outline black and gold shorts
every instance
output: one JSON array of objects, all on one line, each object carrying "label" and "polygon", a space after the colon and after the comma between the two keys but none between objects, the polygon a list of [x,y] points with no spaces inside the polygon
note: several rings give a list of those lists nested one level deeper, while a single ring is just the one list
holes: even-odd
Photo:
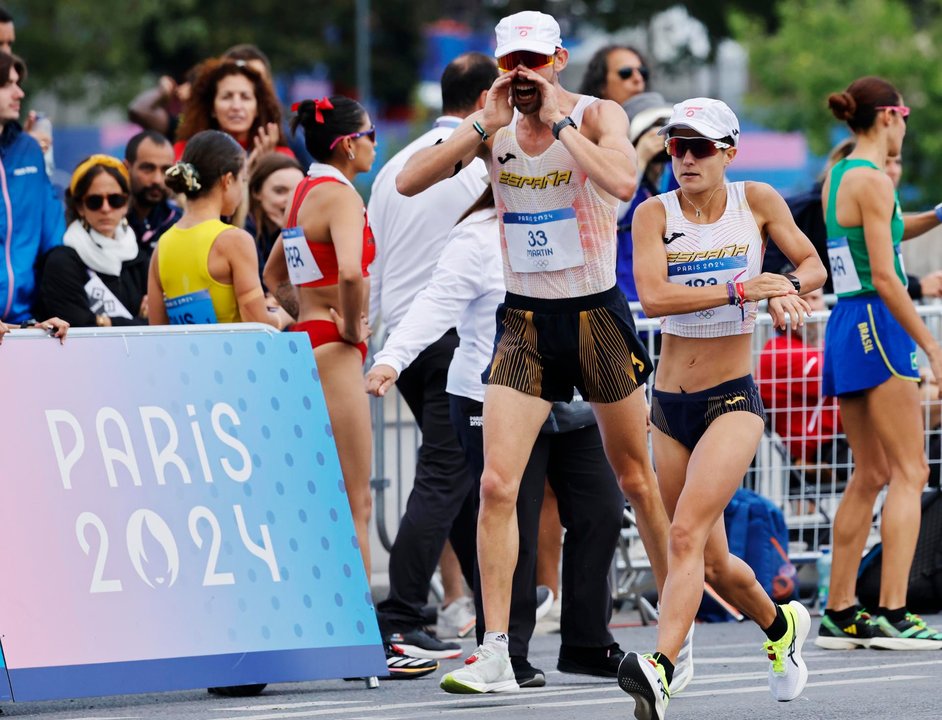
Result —
[{"label": "black and gold shorts", "polygon": [[481,377],[485,383],[506,386],[549,401],[571,402],[575,386],[587,401],[601,403],[616,402],[628,396],[644,383],[653,370],[653,363],[640,340],[625,296],[616,286],[601,293],[569,299],[548,300],[506,293],[505,301],[497,308],[497,329],[492,361]]}]

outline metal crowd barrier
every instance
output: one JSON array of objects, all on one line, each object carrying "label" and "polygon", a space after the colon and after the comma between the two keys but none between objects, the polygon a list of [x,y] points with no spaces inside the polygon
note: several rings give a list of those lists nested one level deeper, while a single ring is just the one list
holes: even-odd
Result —
[{"label": "metal crowd barrier", "polygon": [[[823,411],[817,402],[780,408],[773,400],[766,408],[768,422],[754,461],[743,480],[743,486],[755,490],[773,501],[784,513],[789,529],[789,553],[795,561],[809,561],[829,544],[833,517],[852,465],[852,456],[841,451],[847,438],[842,431],[824,437],[820,426],[799,436],[783,435],[773,429],[780,426],[774,421],[783,412],[805,412],[809,418]],[[377,498],[375,515],[379,537],[388,551],[414,479],[415,455],[421,435],[406,405],[397,392],[392,391],[382,400],[374,400],[373,426],[374,436],[374,486]],[[926,428],[925,444],[933,476],[938,478],[942,461],[939,449],[942,445],[941,408],[937,398],[923,402]],[[775,334],[769,314],[759,313],[752,342],[753,366],[757,367],[763,349]],[[821,367],[802,369],[802,375],[793,377],[773,375],[763,382],[788,383],[798,388],[804,388],[816,398]],[[807,345],[823,347],[824,331],[830,310],[814,313],[799,335]],[[936,337],[942,337],[942,303],[917,306],[918,312]],[[657,361],[656,320],[642,318],[637,321],[637,328],[652,357]],[[826,448],[821,456],[812,460],[793,457],[789,449],[803,442]],[[872,522],[867,548],[878,540],[880,497]],[[920,366],[927,368],[926,357],[920,357]]]}]

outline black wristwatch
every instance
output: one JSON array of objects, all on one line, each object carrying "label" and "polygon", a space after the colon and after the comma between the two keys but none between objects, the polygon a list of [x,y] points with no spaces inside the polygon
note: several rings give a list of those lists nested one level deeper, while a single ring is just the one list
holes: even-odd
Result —
[{"label": "black wristwatch", "polygon": [[574,129],[578,129],[576,124],[570,116],[566,116],[552,126],[551,131],[554,139],[559,140],[559,135],[562,129],[569,126],[573,127]]},{"label": "black wristwatch", "polygon": [[783,275],[791,282],[796,291],[800,294],[801,292],[801,283],[799,279],[795,275],[791,273],[784,273]]}]

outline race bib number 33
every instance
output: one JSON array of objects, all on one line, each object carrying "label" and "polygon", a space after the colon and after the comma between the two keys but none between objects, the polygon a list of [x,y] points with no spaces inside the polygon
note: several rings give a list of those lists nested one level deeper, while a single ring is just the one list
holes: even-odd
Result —
[{"label": "race bib number 33", "polygon": [[536,213],[521,213],[505,212],[502,219],[509,260],[512,270],[519,273],[555,271],[581,266],[586,263],[579,233],[575,209],[570,207]]}]

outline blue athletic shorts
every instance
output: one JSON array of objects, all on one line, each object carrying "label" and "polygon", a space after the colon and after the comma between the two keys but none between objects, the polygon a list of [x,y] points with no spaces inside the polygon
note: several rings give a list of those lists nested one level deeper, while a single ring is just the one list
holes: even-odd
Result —
[{"label": "blue athletic shorts", "polygon": [[832,311],[826,327],[822,391],[825,396],[838,396],[858,393],[879,386],[892,376],[914,381],[919,379],[916,344],[893,316],[880,297],[875,294],[839,299]]},{"label": "blue athletic shorts", "polygon": [[692,451],[713,421],[723,414],[740,411],[750,412],[765,420],[764,407],[758,390],[750,374],[701,391],[677,393],[667,392],[655,388],[652,392],[651,411],[651,423],[660,431],[679,442]]}]

